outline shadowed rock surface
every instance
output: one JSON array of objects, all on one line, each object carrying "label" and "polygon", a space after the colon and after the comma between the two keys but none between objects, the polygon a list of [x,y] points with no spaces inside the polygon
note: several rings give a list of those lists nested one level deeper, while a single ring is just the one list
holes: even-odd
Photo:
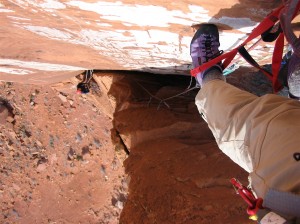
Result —
[{"label": "shadowed rock surface", "polygon": [[[193,90],[177,97],[172,97],[183,92],[189,84],[189,78],[178,76],[161,76],[148,73],[110,72],[96,72],[89,95],[75,95],[76,78],[50,86],[23,85],[11,83],[1,83],[1,100],[1,119],[1,187],[0,196],[2,216],[0,217],[1,223],[181,223],[250,223],[245,212],[246,205],[235,193],[229,181],[232,176],[247,184],[247,174],[219,150],[206,124],[201,118],[194,104],[194,99],[198,89]],[[247,73],[243,74],[233,73],[227,80],[232,83],[239,83],[240,78],[249,80],[260,77],[260,73]],[[241,88],[253,89],[258,87],[258,94],[264,94],[271,90],[271,84],[266,81],[262,82],[267,88],[260,86],[251,86],[251,81]],[[160,101],[170,97],[170,100]]]}]

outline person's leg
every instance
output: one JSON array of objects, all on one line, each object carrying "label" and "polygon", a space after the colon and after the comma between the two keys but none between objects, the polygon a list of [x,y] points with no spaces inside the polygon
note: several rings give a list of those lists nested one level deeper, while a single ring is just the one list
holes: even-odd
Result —
[{"label": "person's leg", "polygon": [[[248,116],[241,116],[243,113],[239,112],[244,106],[251,103],[258,98],[254,95],[236,88],[228,84],[222,80],[222,73],[215,71],[213,71],[204,77],[202,87],[196,97],[196,102],[199,112],[207,123],[215,138],[219,148],[235,162],[247,171],[252,173],[253,167],[251,156],[247,150],[247,138],[249,138],[247,129],[243,127],[243,125]],[[237,114],[241,114],[238,120],[236,120]]]},{"label": "person's leg", "polygon": [[272,94],[268,94],[262,97],[258,97],[250,93],[241,90],[219,79],[212,79],[204,84],[196,97],[196,104],[200,113],[207,122],[209,127],[213,134],[220,149],[236,163],[250,173],[251,182],[254,190],[258,196],[263,197],[270,187],[276,189],[280,190],[300,193],[300,183],[298,182],[300,174],[299,164],[293,159],[293,155],[299,151],[300,139],[296,133],[300,133],[300,103],[294,100]]},{"label": "person's leg", "polygon": [[[196,98],[196,103],[200,112],[208,123],[209,126],[213,133],[220,148],[242,167],[249,172],[253,171],[253,166],[249,154],[246,150],[240,150],[244,153],[232,153],[232,155],[225,150],[224,142],[228,142],[221,136],[226,129],[225,125],[230,119],[230,113],[227,113],[226,109],[232,110],[234,108],[228,107],[228,103],[232,105],[229,101],[235,98],[234,103],[241,102],[248,103],[247,99],[254,100],[255,96],[245,92],[241,92],[237,89],[230,86],[220,80],[225,80],[225,79],[222,73],[222,68],[220,64],[217,64],[208,69],[197,74],[197,81],[203,89],[199,93]],[[191,55],[194,67],[207,62],[218,56],[222,51],[219,50],[220,43],[219,42],[219,34],[217,26],[213,24],[200,24],[191,42]],[[239,132],[238,135],[229,132],[230,139],[235,139],[235,144],[243,144],[246,133]],[[208,90],[203,86],[210,85]],[[240,149],[243,146],[238,146],[236,150]],[[239,103],[234,106],[239,107]],[[220,104],[219,101],[223,101]],[[234,144],[234,141],[230,142]],[[207,98],[201,97],[206,96]]]},{"label": "person's leg", "polygon": [[[249,180],[253,190],[257,196],[265,199],[266,192],[288,192],[292,195],[300,195],[300,184],[299,179],[300,173],[298,156],[300,155],[299,147],[300,139],[296,133],[300,133],[300,103],[297,101],[278,96],[273,94],[269,94],[262,97],[258,97],[224,82],[222,72],[216,66],[202,72],[197,75],[197,79],[201,86],[201,89],[196,97],[196,104],[200,113],[207,122],[209,127],[213,134],[220,149],[235,162],[250,173]],[[276,210],[281,206],[274,205],[272,201],[268,208],[277,211],[284,211],[286,207],[281,210]]]}]

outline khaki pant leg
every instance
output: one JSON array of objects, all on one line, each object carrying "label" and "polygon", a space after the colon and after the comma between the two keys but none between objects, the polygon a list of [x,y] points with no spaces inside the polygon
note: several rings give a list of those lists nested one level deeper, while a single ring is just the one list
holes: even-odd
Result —
[{"label": "khaki pant leg", "polygon": [[245,125],[245,120],[247,119],[247,115],[242,112],[244,107],[250,104],[258,98],[254,95],[236,88],[220,80],[213,80],[205,85],[199,92],[196,97],[196,104],[200,113],[207,122],[209,127],[213,134],[220,149],[235,162],[248,172],[253,172],[253,164],[251,156],[248,151],[249,143],[249,132]]},{"label": "khaki pant leg", "polygon": [[300,151],[300,102],[271,94],[260,97],[238,89],[220,80],[213,80],[205,85],[199,92],[196,98],[196,104],[200,113],[202,114],[213,134],[220,149],[235,162],[250,173],[250,179],[252,187],[258,196],[263,197],[269,188],[273,188],[277,190],[300,193],[300,163],[293,159],[293,154]]}]

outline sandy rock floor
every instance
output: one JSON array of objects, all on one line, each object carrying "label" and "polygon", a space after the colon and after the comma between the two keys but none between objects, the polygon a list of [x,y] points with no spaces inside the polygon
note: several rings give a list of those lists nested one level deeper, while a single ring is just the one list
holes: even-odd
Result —
[{"label": "sandy rock floor", "polygon": [[[110,129],[112,128],[111,119],[103,115],[101,108],[97,108],[93,102],[83,95],[75,95],[75,89],[70,89],[68,85],[61,85],[61,91],[45,86],[22,85],[13,83],[1,83],[0,88],[1,100],[2,104],[0,140],[1,149],[0,154],[0,198],[1,208],[0,223],[118,223],[119,215],[124,201],[119,201],[126,193],[126,180],[122,163],[118,157],[111,142]],[[63,87],[70,90],[64,92]]]}]

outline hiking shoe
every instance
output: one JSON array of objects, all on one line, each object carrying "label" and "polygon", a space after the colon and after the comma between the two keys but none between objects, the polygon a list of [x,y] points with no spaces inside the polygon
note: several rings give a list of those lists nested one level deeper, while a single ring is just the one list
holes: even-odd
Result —
[{"label": "hiking shoe", "polygon": [[[193,38],[190,45],[190,53],[192,60],[192,61],[194,68],[195,68],[215,58],[223,53],[223,51],[220,51],[219,48],[220,44],[219,39],[219,34],[217,26],[213,24],[200,24],[198,29]],[[197,74],[197,80],[201,86],[202,84],[202,80],[207,73],[212,70],[216,69],[220,71],[222,74],[222,70],[221,63],[219,63],[204,71]]]},{"label": "hiking shoe", "polygon": [[288,76],[287,80],[289,92],[289,97],[295,99],[300,100],[300,57],[298,56],[294,53],[291,57],[289,62],[288,69]]}]

